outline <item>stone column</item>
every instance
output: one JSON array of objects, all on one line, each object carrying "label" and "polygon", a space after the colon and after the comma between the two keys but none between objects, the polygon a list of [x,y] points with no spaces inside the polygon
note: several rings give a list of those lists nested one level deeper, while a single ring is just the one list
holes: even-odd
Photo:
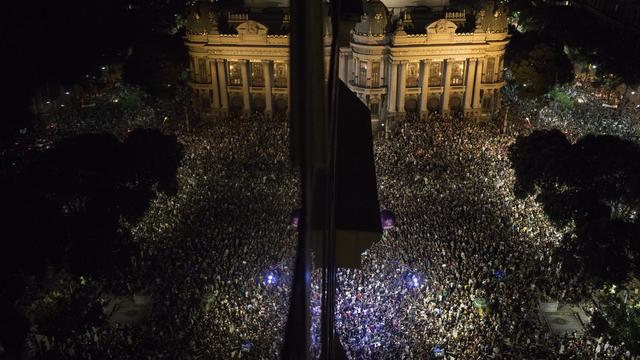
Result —
[{"label": "stone column", "polygon": [[442,98],[441,107],[441,113],[444,114],[449,112],[449,102],[451,82],[452,68],[453,59],[447,59],[443,62],[445,66],[445,74],[443,94]]},{"label": "stone column", "polygon": [[250,113],[250,107],[251,109],[250,103],[249,82],[250,80],[248,74],[248,66],[250,66],[250,62],[246,60],[240,60],[241,74],[242,81],[243,103],[243,109],[245,113]]},{"label": "stone column", "polygon": [[392,114],[396,112],[396,101],[398,77],[397,78],[398,70],[398,62],[390,62],[389,67],[389,72],[388,70],[389,75],[387,81],[388,109],[388,113]]},{"label": "stone column", "polygon": [[354,58],[355,71],[354,72],[354,85],[359,86],[360,86],[361,82],[360,75],[360,63],[359,58]]},{"label": "stone column", "polygon": [[473,108],[476,112],[480,111],[481,105],[480,93],[482,82],[482,76],[484,61],[478,58],[475,76],[474,90],[473,101]]},{"label": "stone column", "polygon": [[385,63],[384,59],[380,59],[379,77],[379,81],[378,82],[379,86],[384,86],[385,74],[387,67],[385,64]]},{"label": "stone column", "polygon": [[212,105],[212,112],[217,112],[220,108],[220,93],[219,84],[216,68],[216,60],[210,62],[212,87],[213,94]]},{"label": "stone column", "polygon": [[464,112],[467,113],[471,110],[472,99],[473,95],[473,87],[475,75],[477,59],[473,58],[467,60],[466,82],[466,86],[464,98]]},{"label": "stone column", "polygon": [[271,66],[270,61],[263,61],[262,65],[263,65],[264,86],[265,98],[265,115],[270,118],[272,114],[272,82]]},{"label": "stone column", "polygon": [[347,60],[345,54],[341,53],[340,52],[339,61],[339,79],[346,83],[346,69],[347,65],[346,64]]},{"label": "stone column", "polygon": [[398,73],[399,81],[397,99],[398,107],[397,111],[400,113],[404,113],[405,111],[404,107],[405,103],[406,83],[406,74],[407,62],[403,60],[400,64],[399,75]]},{"label": "stone column", "polygon": [[227,86],[226,71],[226,63],[224,59],[216,59],[217,64],[217,68],[218,82],[220,88],[221,108],[222,111],[227,112],[229,108],[229,103]]},{"label": "stone column", "polygon": [[427,101],[428,103],[428,93],[429,65],[430,63],[426,60],[422,60],[421,85],[420,108],[420,112],[421,116],[427,116],[428,114]]},{"label": "stone column", "polygon": [[199,63],[200,63],[199,59],[201,58],[197,57],[194,57],[193,79],[194,82],[200,82],[200,76],[199,72],[200,68]]}]

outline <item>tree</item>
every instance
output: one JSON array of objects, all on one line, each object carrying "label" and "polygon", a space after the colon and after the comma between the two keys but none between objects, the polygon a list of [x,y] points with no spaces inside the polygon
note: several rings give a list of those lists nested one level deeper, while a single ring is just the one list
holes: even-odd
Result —
[{"label": "tree", "polygon": [[[102,134],[83,135],[60,142],[52,149],[40,154],[29,160],[25,170],[17,174],[0,178],[0,228],[2,232],[0,247],[0,283],[4,284],[0,291],[0,341],[11,358],[19,358],[30,319],[45,334],[63,337],[71,330],[79,330],[100,320],[101,308],[95,300],[96,287],[83,284],[84,280],[90,278],[104,284],[118,273],[126,270],[135,247],[122,220],[131,223],[139,221],[155,195],[155,190],[168,192],[176,190],[176,173],[182,157],[182,149],[175,136],[165,135],[156,130],[135,130],[123,143],[112,135]],[[45,301],[34,300],[28,317],[15,304],[29,300],[23,298],[26,280],[34,277],[33,285],[49,300]],[[47,275],[52,271],[57,274],[67,274],[69,278],[50,288],[50,280]],[[33,295],[35,289],[31,288],[28,294]]]},{"label": "tree", "polygon": [[184,47],[182,38],[178,36],[170,36],[162,34],[155,34],[134,47],[132,55],[128,58],[123,67],[123,80],[128,83],[140,86],[146,91],[155,97],[171,98],[175,92],[175,87],[179,83],[181,70],[187,66],[187,57]]},{"label": "tree", "polygon": [[513,36],[508,48],[506,63],[511,72],[517,87],[519,95],[528,98],[544,95],[554,88],[556,84],[565,83],[573,79],[573,68],[567,56],[560,45],[541,35],[533,32],[522,34],[516,32]]},{"label": "tree", "polygon": [[534,131],[530,136],[518,138],[510,150],[510,158],[516,174],[515,194],[520,197],[535,195],[552,222],[563,234],[563,241],[555,256],[563,261],[565,269],[581,276],[586,281],[597,286],[611,282],[620,284],[626,281],[631,272],[640,270],[639,247],[640,223],[636,215],[640,208],[640,172],[638,166],[640,159],[640,145],[612,136],[596,136],[590,135],[580,139],[573,145],[569,143],[564,134],[557,130]]},{"label": "tree", "polygon": [[[614,74],[621,77],[627,85],[634,86],[640,84],[640,74],[637,70],[637,60],[640,55],[640,48],[629,46],[629,42],[636,41],[632,32],[628,32],[622,27],[613,26],[611,22],[604,20],[581,7],[573,6],[557,6],[552,4],[528,1],[510,0],[509,5],[518,24],[518,28],[529,33],[536,32],[556,43],[562,44],[568,51],[572,60],[588,64],[597,64],[600,74]],[[515,32],[512,41],[517,40]]]},{"label": "tree", "polygon": [[144,213],[154,195],[155,187],[160,191],[175,191],[176,183],[175,177],[182,155],[182,150],[175,136],[164,135],[158,131],[150,130],[132,132],[129,138],[123,143],[112,135],[100,134],[83,135],[63,141],[50,150],[36,157],[28,168],[14,179],[5,180],[1,189],[6,194],[1,205],[4,216],[0,219],[7,241],[2,243],[0,267],[8,274],[24,272],[28,274],[41,274],[45,266],[68,266],[75,275],[107,276],[130,257],[125,254],[133,249],[127,233],[121,230],[121,218],[134,223]]},{"label": "tree", "polygon": [[640,306],[633,304],[626,304],[619,294],[616,294],[614,289],[613,293],[607,291],[600,294],[597,299],[599,306],[592,316],[590,332],[592,336],[599,337],[605,335],[611,337],[613,344],[625,344],[625,347],[634,353],[640,352]]}]

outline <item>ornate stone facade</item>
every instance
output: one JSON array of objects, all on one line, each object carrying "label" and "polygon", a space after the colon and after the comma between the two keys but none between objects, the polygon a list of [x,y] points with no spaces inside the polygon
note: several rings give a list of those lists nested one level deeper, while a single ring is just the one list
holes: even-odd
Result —
[{"label": "ornate stone facade", "polygon": [[[430,112],[464,114],[468,116],[489,116],[498,109],[501,89],[504,84],[502,73],[504,53],[508,41],[506,11],[495,6],[489,1],[471,17],[465,11],[445,13],[429,12],[427,16],[408,8],[395,15],[389,12],[382,2],[374,0],[365,3],[365,13],[351,32],[349,46],[339,48],[339,76],[360,99],[370,108],[374,125],[382,123],[393,117],[413,112],[426,116]],[[266,13],[226,12],[224,17],[210,15],[224,13],[209,3],[200,3],[190,10],[186,41],[190,58],[191,80],[190,84],[196,95],[194,104],[199,111],[210,114],[233,112],[262,112],[268,116],[289,110],[289,65],[288,13],[286,8],[267,12],[272,21],[268,26],[262,19]],[[465,23],[471,24],[472,31],[460,32]],[[329,40],[328,35],[325,39],[327,61]],[[220,28],[218,24],[227,24],[227,29]],[[280,23],[272,20],[281,16]]]}]

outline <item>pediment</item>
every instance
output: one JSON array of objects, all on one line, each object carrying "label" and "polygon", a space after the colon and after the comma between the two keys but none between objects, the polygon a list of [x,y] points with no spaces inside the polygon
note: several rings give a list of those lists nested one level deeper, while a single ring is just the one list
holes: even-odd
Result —
[{"label": "pediment", "polygon": [[426,27],[426,34],[453,34],[456,32],[457,26],[456,24],[448,20],[444,19],[440,19],[430,24]]},{"label": "pediment", "polygon": [[268,28],[264,25],[252,20],[250,20],[243,23],[239,24],[236,28],[237,33],[241,35],[266,35]]}]

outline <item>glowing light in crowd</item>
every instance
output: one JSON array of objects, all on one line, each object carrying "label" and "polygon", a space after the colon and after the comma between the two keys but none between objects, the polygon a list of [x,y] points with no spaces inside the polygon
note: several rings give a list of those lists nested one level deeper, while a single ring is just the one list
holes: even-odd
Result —
[{"label": "glowing light in crowd", "polygon": [[388,210],[382,210],[380,213],[380,217],[381,225],[384,230],[387,230],[395,227],[396,225],[396,217],[394,213],[392,211]]},{"label": "glowing light in crowd", "polygon": [[409,278],[409,280],[411,287],[417,288],[420,287],[420,280],[418,276],[414,274],[411,274]]},{"label": "glowing light in crowd", "polygon": [[291,224],[294,228],[298,228],[301,216],[301,211],[300,209],[296,209],[291,213],[290,218]]},{"label": "glowing light in crowd", "polygon": [[436,345],[433,349],[433,353],[434,357],[439,358],[444,356],[444,351],[441,347],[437,346]]},{"label": "glowing light in crowd", "polygon": [[266,276],[265,283],[265,284],[270,285],[272,285],[276,283],[277,281],[277,279],[275,275],[271,273],[270,273]]}]

